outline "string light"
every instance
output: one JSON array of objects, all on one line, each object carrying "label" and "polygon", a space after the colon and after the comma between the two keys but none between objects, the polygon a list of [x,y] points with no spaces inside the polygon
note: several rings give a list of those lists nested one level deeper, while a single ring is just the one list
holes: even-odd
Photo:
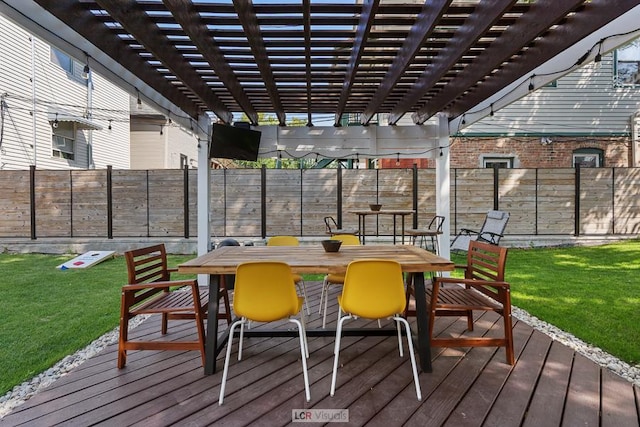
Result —
[{"label": "string light", "polygon": [[400,165],[400,154],[398,151],[397,155],[396,164],[397,166]]},{"label": "string light", "polygon": [[108,130],[112,130],[112,119],[109,120]]},{"label": "string light", "polygon": [[529,91],[533,91],[535,88],[533,83],[533,79],[535,75],[532,75],[530,78],[528,89]]},{"label": "string light", "polygon": [[461,121],[462,125],[466,125],[466,118],[465,120],[466,114],[463,114],[462,119]]},{"label": "string light", "polygon": [[163,125],[160,125],[160,135],[163,135]]},{"label": "string light", "polygon": [[83,69],[82,76],[83,79],[88,79],[89,77],[90,72],[89,61],[89,55],[85,53],[86,57],[86,63]]},{"label": "string light", "polygon": [[55,119],[52,124],[53,129],[58,128],[59,124],[58,117],[58,113],[55,114]]},{"label": "string light", "polygon": [[492,116],[493,118],[494,114],[493,103],[491,103],[490,106],[490,116]]}]

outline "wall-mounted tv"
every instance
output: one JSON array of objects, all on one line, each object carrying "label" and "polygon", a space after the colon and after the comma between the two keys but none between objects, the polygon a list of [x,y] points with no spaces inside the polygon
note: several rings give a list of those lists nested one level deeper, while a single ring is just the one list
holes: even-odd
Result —
[{"label": "wall-mounted tv", "polygon": [[253,130],[246,127],[232,126],[220,124],[213,124],[213,128],[209,154],[209,158],[224,158],[238,160],[256,161],[258,157],[261,135],[260,131]]}]

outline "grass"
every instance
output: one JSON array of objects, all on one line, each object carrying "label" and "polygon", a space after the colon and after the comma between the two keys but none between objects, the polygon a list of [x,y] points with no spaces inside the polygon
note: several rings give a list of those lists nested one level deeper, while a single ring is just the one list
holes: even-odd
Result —
[{"label": "grass", "polygon": [[[120,288],[126,281],[126,269],[123,257],[112,258],[86,270],[59,270],[55,268],[71,257],[33,254],[0,254],[0,296],[0,311],[2,315],[0,333],[0,396],[16,385],[47,369],[64,357],[84,347],[96,338],[118,326]],[[640,239],[595,247],[510,249],[507,265],[507,280],[511,283],[513,304],[631,364],[640,364],[640,257]],[[170,265],[174,266],[193,256],[170,256]],[[322,276],[310,276],[308,280],[321,280]]]},{"label": "grass", "polygon": [[[22,382],[44,371],[66,356],[84,347],[101,335],[115,328],[119,322],[120,289],[127,279],[124,257],[112,258],[85,270],[76,269],[60,270],[55,267],[72,258],[68,255],[21,254],[17,255],[0,254],[0,314],[0,396]],[[169,262],[172,266],[191,258],[193,256],[171,257]]]}]

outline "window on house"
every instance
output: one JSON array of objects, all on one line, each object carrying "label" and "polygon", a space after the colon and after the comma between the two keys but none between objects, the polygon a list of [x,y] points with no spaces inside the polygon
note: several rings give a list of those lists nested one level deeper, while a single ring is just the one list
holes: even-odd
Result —
[{"label": "window on house", "polygon": [[84,65],[75,60],[65,53],[54,47],[51,47],[50,52],[50,58],[51,62],[61,67],[67,74],[76,78],[80,81],[84,81],[82,76],[82,72]]},{"label": "window on house", "polygon": [[75,135],[76,131],[74,122],[58,122],[56,127],[53,128],[52,143],[52,153],[53,157],[61,158],[69,160],[75,160]]},{"label": "window on house", "polygon": [[576,167],[578,164],[582,168],[588,167],[592,168],[603,167],[603,150],[599,149],[591,148],[587,148],[585,149],[578,149],[573,152],[573,167]]},{"label": "window on house", "polygon": [[483,157],[483,168],[513,168],[513,157]]},{"label": "window on house", "polygon": [[632,42],[616,50],[615,55],[615,80],[618,85],[640,85],[640,39],[637,39]]}]

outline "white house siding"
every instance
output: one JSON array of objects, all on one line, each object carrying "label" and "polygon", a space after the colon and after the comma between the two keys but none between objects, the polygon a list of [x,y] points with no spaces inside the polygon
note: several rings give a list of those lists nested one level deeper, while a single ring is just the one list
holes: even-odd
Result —
[{"label": "white house siding", "polygon": [[[197,139],[194,133],[179,126],[174,123],[170,124],[166,121],[158,120],[147,122],[143,122],[133,119],[131,131],[131,169],[175,169],[180,168],[180,154],[187,156],[189,167],[197,167]],[[159,133],[162,125],[162,135]]]},{"label": "white house siding", "polygon": [[130,130],[129,107],[129,94],[121,90],[100,75],[93,73],[92,120],[104,128],[99,131],[93,131],[93,157],[95,168],[100,169],[110,165],[117,169],[129,169],[131,164],[130,153]]},{"label": "white house siding", "polygon": [[[51,47],[46,43],[32,36],[4,17],[0,16],[0,92],[5,98],[4,122],[2,126],[3,141],[0,150],[0,166],[6,170],[26,169],[33,165],[40,169],[84,169],[94,166],[100,168],[109,165],[120,168],[129,168],[128,103],[128,94],[97,75],[93,75],[93,91],[91,98],[94,116],[91,120],[102,126],[103,130],[98,131],[78,130],[75,135],[75,157],[72,161],[52,156],[52,130],[48,115],[50,111],[58,111],[83,117],[89,113],[89,87],[86,80],[79,77],[86,58],[76,58],[75,71],[77,77],[69,74],[58,65],[51,61]],[[108,132],[108,118],[119,113],[124,119],[122,126],[112,126],[112,132]],[[87,145],[91,139],[93,144],[93,164],[89,160]],[[96,114],[96,108],[101,109],[101,114]]]},{"label": "white house siding", "polygon": [[631,133],[630,118],[640,107],[640,89],[636,87],[619,87],[614,84],[614,57],[611,53],[604,56],[599,66],[593,63],[587,65],[557,80],[557,87],[541,87],[522,99],[496,111],[493,117],[488,117],[464,129],[462,133],[473,135],[483,134],[487,135],[527,135],[604,136],[627,135]]}]

